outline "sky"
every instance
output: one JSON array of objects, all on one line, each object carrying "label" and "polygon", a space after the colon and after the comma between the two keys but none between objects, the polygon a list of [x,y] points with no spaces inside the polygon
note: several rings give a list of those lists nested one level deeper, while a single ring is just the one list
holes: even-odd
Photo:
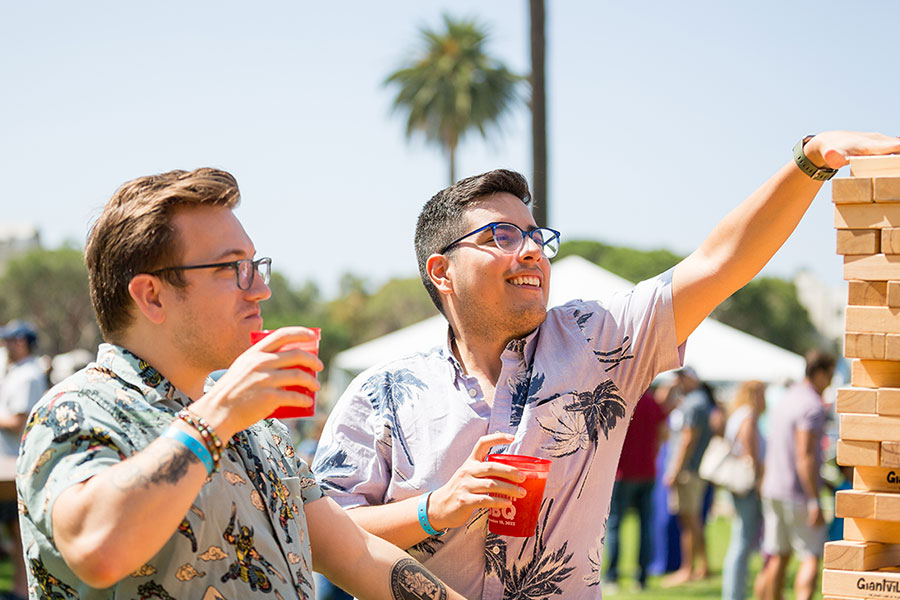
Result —
[{"label": "sky", "polygon": [[[404,115],[392,111],[393,90],[383,80],[416,50],[420,27],[440,27],[442,14],[475,18],[491,31],[488,50],[519,74],[529,71],[527,0],[401,0],[390,2],[130,2],[0,2],[0,222],[34,224],[46,247],[83,242],[89,225],[118,186],[132,178],[177,168],[219,167],[236,175],[244,198],[237,213],[261,254],[294,283],[313,281],[332,294],[342,273],[351,272],[376,285],[391,278],[416,275],[412,230],[423,202],[449,183],[446,156],[419,138],[406,139]],[[547,1],[547,72],[550,222],[567,239],[590,239],[644,249],[664,248],[687,255],[723,216],[790,159],[793,144],[802,136],[833,128],[900,134],[900,87],[896,27],[900,20],[900,3],[890,0],[856,2],[760,0],[744,2],[660,1]],[[798,228],[763,273],[786,278],[806,269],[834,286],[841,283],[841,261],[836,252],[828,183]],[[457,154],[459,178],[504,166],[531,176],[530,114],[520,105],[486,141],[476,133],[465,139]]]}]

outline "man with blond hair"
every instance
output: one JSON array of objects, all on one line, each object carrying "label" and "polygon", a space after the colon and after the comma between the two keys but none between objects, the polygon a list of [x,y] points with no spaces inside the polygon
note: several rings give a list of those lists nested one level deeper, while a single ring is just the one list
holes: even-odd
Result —
[{"label": "man with blond hair", "polygon": [[[240,197],[235,179],[223,170],[201,169],[144,177],[124,184],[111,199],[90,232],[85,253],[92,300],[104,338],[95,363],[57,385],[38,403],[27,424],[17,476],[30,597],[95,599],[170,598],[239,599],[262,593],[278,598],[313,598],[313,568],[362,598],[461,598],[398,548],[360,529],[318,486],[304,463],[296,457],[288,428],[267,416],[278,406],[310,406],[310,396],[282,389],[293,384],[316,391],[315,377],[291,366],[321,370],[318,357],[300,350],[277,351],[284,343],[310,340],[314,333],[302,327],[282,328],[250,348],[249,335],[263,326],[259,303],[268,298],[270,258],[255,258],[255,247],[232,211]],[[211,371],[229,369],[214,385],[206,378]]]}]

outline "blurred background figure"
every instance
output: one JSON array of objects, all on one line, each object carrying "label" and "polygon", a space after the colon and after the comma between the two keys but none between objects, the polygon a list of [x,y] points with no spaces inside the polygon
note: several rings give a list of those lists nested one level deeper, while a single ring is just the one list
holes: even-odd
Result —
[{"label": "blurred background figure", "polygon": [[738,456],[749,456],[753,462],[756,474],[756,486],[744,496],[730,491],[735,513],[732,525],[729,545],[723,566],[722,600],[743,600],[746,594],[748,562],[751,554],[758,546],[762,521],[761,503],[758,489],[763,475],[764,444],[758,425],[759,416],[765,411],[765,384],[759,381],[746,381],[739,386],[731,406],[731,412],[725,427],[724,436],[732,445],[732,453]]},{"label": "blurred background figure", "polygon": [[[36,356],[37,344],[37,331],[27,322],[11,321],[0,332],[0,336],[5,342],[8,363],[7,371],[0,388],[0,452],[4,456],[16,458],[28,414],[47,389],[48,383],[46,370]],[[0,501],[0,519],[9,537],[10,553],[13,565],[13,578],[12,593],[6,596],[11,599],[26,598],[27,586],[18,521],[17,503],[15,499]]]},{"label": "blurred background figure", "polygon": [[710,420],[713,402],[696,373],[691,367],[686,367],[677,372],[676,387],[681,396],[669,419],[671,452],[664,481],[670,489],[669,500],[669,512],[678,516],[681,533],[681,565],[678,570],[666,577],[662,583],[666,586],[678,585],[691,580],[702,579],[708,577],[708,563],[702,516],[703,503],[707,490],[706,482],[699,477],[698,470],[701,459],[712,435]]},{"label": "blurred background figure", "polygon": [[638,561],[637,586],[642,589],[646,587],[648,572],[653,555],[652,519],[653,515],[653,495],[656,473],[656,458],[661,441],[666,434],[666,410],[656,401],[653,388],[645,392],[636,405],[633,417],[627,432],[616,474],[607,529],[608,559],[604,585],[604,590],[614,594],[617,586],[621,523],[629,509],[634,507],[638,513],[640,537]]}]

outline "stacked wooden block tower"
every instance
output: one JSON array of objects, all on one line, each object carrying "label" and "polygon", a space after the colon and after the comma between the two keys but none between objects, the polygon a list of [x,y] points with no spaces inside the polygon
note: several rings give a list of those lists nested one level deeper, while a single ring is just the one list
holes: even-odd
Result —
[{"label": "stacked wooden block tower", "polygon": [[836,493],[835,515],[844,518],[844,540],[825,544],[822,596],[827,599],[852,598],[900,599],[900,154],[883,157],[863,157],[851,159],[851,177],[832,180],[838,254],[844,255],[844,277],[849,283],[844,354],[851,363],[851,385],[838,390],[836,406],[840,421],[837,464],[854,467],[853,489]]}]

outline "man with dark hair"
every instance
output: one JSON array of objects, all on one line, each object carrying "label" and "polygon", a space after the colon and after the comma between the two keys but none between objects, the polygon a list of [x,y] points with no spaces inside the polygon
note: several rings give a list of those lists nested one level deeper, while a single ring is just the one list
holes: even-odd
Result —
[{"label": "man with dark hair", "polygon": [[763,549],[770,557],[758,577],[755,589],[764,600],[773,600],[781,597],[787,567],[793,553],[797,553],[801,562],[794,583],[795,597],[799,600],[808,600],[815,593],[819,562],[826,539],[826,531],[819,496],[822,485],[820,470],[822,463],[821,439],[825,432],[826,412],[822,395],[833,379],[836,361],[830,354],[815,349],[806,355],[806,377],[788,390],[771,411],[766,448],[764,475],[761,487],[764,523]]},{"label": "man with dark hair", "polygon": [[[47,374],[36,356],[38,338],[36,329],[29,323],[22,321],[12,321],[0,330],[0,336],[5,342],[8,362],[7,373],[0,386],[0,455],[14,459],[18,456],[19,444],[28,414],[48,388]],[[27,581],[18,521],[17,501],[13,499],[0,502],[0,520],[7,528],[12,544],[11,560],[13,568],[12,597],[24,598],[27,594]]]},{"label": "man with dark hair", "polygon": [[[361,529],[319,488],[304,462],[296,457],[289,430],[277,420],[265,418],[280,406],[310,406],[310,396],[282,389],[289,385],[318,390],[316,378],[293,365],[317,371],[323,367],[315,355],[299,350],[278,351],[286,343],[312,339],[313,331],[300,327],[282,328],[250,348],[249,335],[262,326],[259,303],[269,297],[269,258],[255,258],[255,247],[232,211],[240,197],[235,179],[224,171],[200,169],[190,172],[176,171],[130,181],[116,192],[91,230],[86,251],[92,300],[105,338],[95,362],[52,389],[34,408],[23,439],[17,481],[31,598],[245,598],[263,593],[279,598],[313,598],[313,567],[361,598],[462,598],[402,551]],[[213,385],[207,374],[226,367],[228,371]]]},{"label": "man with dark hair", "polygon": [[[791,233],[820,188],[823,174],[848,163],[847,155],[899,152],[900,139],[874,134],[832,132],[805,139],[796,147],[801,152],[716,227],[699,248],[672,270],[604,303],[574,301],[547,311],[550,263],[560,244],[558,231],[537,226],[530,212],[524,178],[508,171],[495,171],[461,181],[434,196],[423,209],[416,229],[416,251],[422,279],[450,324],[445,345],[367,370],[352,383],[331,413],[314,461],[314,471],[330,494],[364,528],[408,550],[467,597],[486,599],[538,597],[599,598],[605,525],[617,461],[634,405],[657,373],[680,366],[687,336],[723,300],[753,278]],[[504,474],[482,460],[493,445],[500,451],[552,459],[536,534],[528,539],[489,534],[485,509],[498,507],[496,494],[521,497],[523,474]]]}]

